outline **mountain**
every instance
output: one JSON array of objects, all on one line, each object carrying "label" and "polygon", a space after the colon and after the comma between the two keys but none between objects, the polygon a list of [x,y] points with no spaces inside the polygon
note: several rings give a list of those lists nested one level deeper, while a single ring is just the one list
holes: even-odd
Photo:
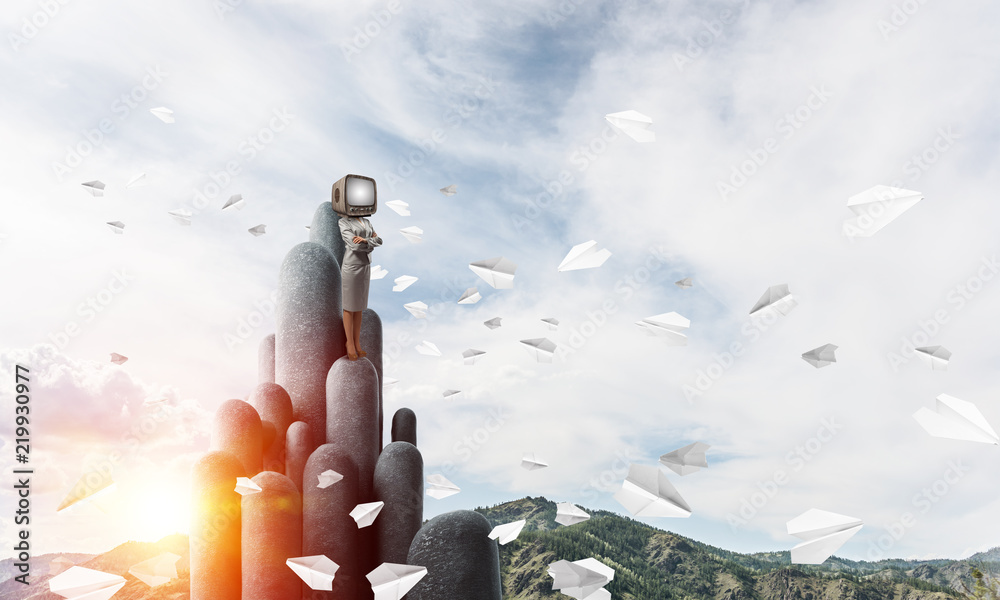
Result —
[{"label": "mountain", "polygon": [[[607,587],[614,600],[953,600],[966,597],[959,593],[963,584],[972,587],[971,570],[974,565],[993,576],[1000,576],[1000,547],[962,561],[936,560],[927,561],[887,560],[876,562],[854,561],[833,557],[820,566],[791,565],[789,552],[738,554],[661,530],[611,512],[585,509],[592,515],[588,521],[568,527],[555,523],[556,504],[541,497],[530,497],[477,510],[494,525],[525,519],[526,525],[517,540],[499,547],[504,600],[569,599],[551,588],[552,579],[547,573],[549,563],[593,557],[615,568],[615,578]],[[128,582],[112,600],[189,600],[188,537],[174,534],[155,543],[128,542],[98,556],[65,554],[81,566],[124,576]],[[46,555],[35,558],[30,587],[9,579],[0,583],[0,600],[61,600],[48,590],[47,562],[59,555]],[[153,589],[127,573],[130,566],[169,551],[182,557],[177,563],[178,579]],[[0,562],[5,577],[12,577],[12,560]]]}]

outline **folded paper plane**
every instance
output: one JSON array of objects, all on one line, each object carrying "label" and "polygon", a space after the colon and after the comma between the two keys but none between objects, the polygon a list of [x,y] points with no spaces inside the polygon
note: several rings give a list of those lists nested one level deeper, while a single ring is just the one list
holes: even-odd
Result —
[{"label": "folded paper plane", "polygon": [[111,228],[114,233],[119,234],[123,234],[124,232],[125,224],[120,221],[115,221],[111,222],[107,222],[107,225]]},{"label": "folded paper plane", "polygon": [[105,185],[104,183],[98,180],[93,180],[95,181],[86,182],[81,185],[93,196],[96,197],[101,197],[104,195]]},{"label": "folded paper plane", "polygon": [[423,229],[415,226],[411,226],[399,230],[406,240],[414,244],[422,242]]},{"label": "folded paper plane", "polygon": [[660,456],[659,462],[679,475],[684,476],[708,467],[706,453],[710,446],[702,442],[695,442],[688,445]]},{"label": "folded paper plane", "polygon": [[182,556],[167,552],[145,561],[141,562],[130,567],[128,572],[151,587],[155,587],[166,583],[173,579],[178,577],[176,563]]},{"label": "folded paper plane", "polygon": [[120,576],[78,566],[74,566],[49,580],[49,587],[51,592],[71,600],[108,600],[126,584],[125,578]]},{"label": "folded paper plane", "polygon": [[925,408],[919,409],[913,416],[924,429],[932,436],[957,440],[972,441],[998,445],[998,438],[997,434],[974,404],[942,393],[936,399],[935,411]]},{"label": "folded paper plane", "polygon": [[324,555],[315,555],[311,556],[291,558],[286,560],[286,565],[290,568],[313,590],[332,591],[333,581],[340,566]]},{"label": "folded paper plane", "polygon": [[492,330],[494,330],[501,327],[501,317],[495,317],[484,322],[485,326]]},{"label": "folded paper plane", "polygon": [[172,110],[165,107],[150,108],[150,112],[159,119],[165,123],[171,124],[175,122],[174,114]]},{"label": "folded paper plane", "polygon": [[792,548],[790,561],[794,564],[821,564],[835,552],[863,527],[862,520],[818,509],[811,509],[786,523],[788,533],[806,541]]},{"label": "folded paper plane", "polygon": [[605,119],[615,127],[637,142],[643,143],[647,143],[655,141],[655,133],[649,130],[653,119],[634,110],[629,110],[606,115]]},{"label": "folded paper plane", "polygon": [[526,453],[522,459],[521,466],[527,470],[531,471],[549,467],[548,463],[540,458],[534,453]]},{"label": "folded paper plane", "polygon": [[843,226],[843,235],[850,237],[870,237],[907,211],[924,198],[920,192],[882,185],[877,185],[849,198],[847,206],[856,216],[844,221]]},{"label": "folded paper plane", "polygon": [[486,353],[480,350],[472,349],[468,349],[463,352],[464,365],[474,365],[479,358]]},{"label": "folded paper plane", "polygon": [[440,357],[441,353],[437,346],[431,342],[425,340],[416,346],[415,347],[418,353],[428,356],[435,356]]},{"label": "folded paper plane", "polygon": [[454,184],[452,184],[440,189],[439,191],[446,196],[454,196],[457,192],[457,186]]},{"label": "folded paper plane", "polygon": [[471,287],[466,290],[462,295],[458,301],[458,304],[474,304],[480,301],[482,297],[478,291],[476,287]]},{"label": "folded paper plane", "polygon": [[511,261],[503,257],[498,257],[475,262],[469,264],[470,269],[495,289],[509,289],[513,288],[513,282],[517,265]]},{"label": "folded paper plane", "polygon": [[658,467],[632,464],[621,489],[613,497],[634,515],[640,517],[672,517],[685,518],[691,515],[690,507]]},{"label": "folded paper plane", "polygon": [[427,573],[427,567],[392,563],[382,563],[381,565],[366,575],[371,584],[376,600],[399,600],[417,584]]},{"label": "folded paper plane", "polygon": [[428,306],[422,301],[411,302],[403,305],[405,309],[418,319],[423,319],[427,317]]},{"label": "folded paper plane", "polygon": [[379,265],[375,265],[371,267],[370,274],[370,280],[376,280],[384,278],[389,272],[383,268]]},{"label": "folded paper plane", "polygon": [[559,321],[554,318],[542,318],[541,321],[545,322],[550,330],[558,330]]},{"label": "folded paper plane", "polygon": [[450,400],[456,399],[461,393],[461,390],[449,389],[445,391],[442,394],[445,399]]},{"label": "folded paper plane", "polygon": [[693,286],[693,281],[691,277],[687,277],[682,279],[675,282],[675,285],[683,289],[687,289]]},{"label": "folded paper plane", "polygon": [[690,320],[675,312],[671,312],[649,317],[635,323],[636,325],[640,327],[649,335],[660,337],[664,339],[669,345],[680,346],[687,345],[687,337],[684,332],[690,327]]},{"label": "folded paper plane", "polygon": [[57,508],[57,512],[86,500],[93,501],[114,491],[115,484],[111,476],[105,473],[93,471],[80,478],[71,491],[61,502]]},{"label": "folded paper plane", "polygon": [[111,353],[110,361],[115,364],[121,365],[129,359],[122,355],[115,353]]},{"label": "folded paper plane", "polygon": [[498,525],[494,527],[488,536],[491,539],[497,539],[500,545],[504,545],[516,539],[526,524],[526,520],[520,520],[514,522]]},{"label": "folded paper plane", "polygon": [[426,490],[426,494],[436,499],[442,499],[460,492],[460,488],[451,482],[441,474],[432,474],[427,476],[426,481],[427,485]]},{"label": "folded paper plane", "polygon": [[821,368],[827,366],[836,362],[835,352],[838,347],[832,344],[826,344],[822,346],[806,352],[801,355],[804,360],[817,368]]},{"label": "folded paper plane", "polygon": [[418,278],[413,276],[406,275],[402,275],[394,280],[393,292],[400,292],[406,289],[418,280]]},{"label": "folded paper plane", "polygon": [[572,503],[563,502],[557,504],[557,514],[554,520],[558,523],[568,526],[588,520],[590,515]]},{"label": "folded paper plane", "polygon": [[343,475],[333,470],[326,470],[318,475],[318,482],[317,487],[321,489],[327,488],[343,479]]},{"label": "folded paper plane", "polygon": [[236,487],[233,489],[242,496],[251,495],[262,492],[262,488],[249,478],[245,477],[239,477],[237,480]]},{"label": "folded paper plane", "polygon": [[384,506],[384,502],[379,501],[375,502],[359,504],[350,512],[350,516],[356,521],[359,529],[372,525],[374,521]]},{"label": "folded paper plane", "polygon": [[399,380],[395,378],[386,376],[383,383],[384,387],[388,387],[393,385],[399,382]]},{"label": "folded paper plane", "polygon": [[915,349],[918,357],[933,370],[946,370],[951,357],[952,353],[942,346],[931,346],[929,347],[919,347]]},{"label": "folded paper plane", "polygon": [[571,562],[562,560],[549,564],[548,573],[553,579],[552,588],[579,600],[595,600],[602,597],[608,597],[603,595],[594,596],[598,592],[614,578],[615,570],[594,558],[588,558]]},{"label": "folded paper plane", "polygon": [[248,232],[252,234],[253,236],[258,237],[266,233],[266,225],[261,224],[256,226],[255,226],[248,229]]},{"label": "folded paper plane", "polygon": [[223,206],[222,210],[226,211],[241,210],[245,205],[245,201],[241,194],[236,194],[231,196]]},{"label": "folded paper plane", "polygon": [[144,185],[146,182],[146,175],[143,171],[143,173],[139,173],[131,178],[126,184],[125,188],[128,189],[134,187],[138,187]]},{"label": "folded paper plane", "polygon": [[556,344],[546,338],[534,338],[520,341],[524,348],[535,358],[537,362],[548,363],[552,362],[554,353],[557,348]]},{"label": "folded paper plane", "polygon": [[606,249],[597,250],[597,242],[593,240],[573,246],[557,268],[559,272],[575,270],[595,268],[602,266],[611,255],[611,252]]},{"label": "folded paper plane", "polygon": [[779,284],[781,285],[772,286],[765,292],[750,311],[749,315],[762,315],[768,312],[772,312],[776,315],[786,315],[797,305],[797,301],[789,291],[787,284]]},{"label": "folded paper plane", "polygon": [[409,204],[401,200],[394,200],[385,203],[388,207],[401,216],[410,216]]},{"label": "folded paper plane", "polygon": [[191,222],[192,212],[187,209],[179,209],[172,211],[168,211],[168,215],[170,215],[178,224],[186,226],[190,226]]}]

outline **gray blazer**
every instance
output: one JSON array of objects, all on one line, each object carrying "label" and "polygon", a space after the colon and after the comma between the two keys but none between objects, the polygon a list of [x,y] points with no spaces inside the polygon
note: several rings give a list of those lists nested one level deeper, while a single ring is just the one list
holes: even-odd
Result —
[{"label": "gray blazer", "polygon": [[[376,235],[372,226],[367,218],[359,217],[348,217],[340,216],[339,225],[345,245],[344,265],[370,265],[370,254],[374,248],[382,245],[382,239]],[[365,239],[360,243],[354,243],[353,238],[357,236]]]}]

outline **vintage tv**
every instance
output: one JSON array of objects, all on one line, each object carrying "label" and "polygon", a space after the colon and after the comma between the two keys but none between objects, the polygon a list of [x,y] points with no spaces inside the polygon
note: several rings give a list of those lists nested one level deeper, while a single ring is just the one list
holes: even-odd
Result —
[{"label": "vintage tv", "polygon": [[361,217],[375,214],[377,207],[377,198],[376,183],[373,178],[352,174],[348,174],[333,185],[332,192],[332,202],[334,211],[343,216]]}]

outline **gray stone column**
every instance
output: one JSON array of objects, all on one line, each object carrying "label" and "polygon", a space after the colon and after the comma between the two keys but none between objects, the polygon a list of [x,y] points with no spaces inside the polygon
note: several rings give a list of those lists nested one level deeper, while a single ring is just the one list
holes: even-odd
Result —
[{"label": "gray stone column", "polygon": [[252,479],[263,491],[242,497],[242,600],[286,600],[298,598],[302,591],[302,580],[286,564],[287,559],[301,556],[303,519],[301,497],[294,483],[287,477],[279,473],[263,471]]},{"label": "gray stone column", "polygon": [[296,421],[289,426],[286,436],[285,445],[285,473],[296,485],[299,490],[303,492],[303,471],[310,454],[315,446],[314,438],[308,424],[302,421]]},{"label": "gray stone column", "polygon": [[275,382],[275,334],[271,333],[262,339],[258,348],[258,383]]},{"label": "gray stone column", "polygon": [[417,426],[415,413],[411,409],[403,407],[397,410],[394,414],[391,426],[391,438],[393,442],[402,441],[407,442],[415,446],[417,445]]},{"label": "gray stone column", "polygon": [[261,419],[254,407],[242,400],[232,399],[224,402],[216,412],[213,423],[212,449],[229,452],[241,462],[247,475],[252,477],[262,470],[262,461],[263,447]]},{"label": "gray stone column", "polygon": [[213,451],[206,454],[195,463],[192,469],[192,489],[191,524],[189,536],[190,584],[190,600],[241,600],[241,497],[235,490],[237,478],[248,475],[240,461],[229,452]]},{"label": "gray stone column", "polygon": [[499,567],[499,553],[497,543],[487,537],[492,529],[485,517],[473,511],[462,510],[443,514],[428,521],[416,535],[410,547],[407,564],[427,567],[428,573],[406,596],[407,600],[503,600]]},{"label": "gray stone column", "polygon": [[[363,556],[359,549],[360,541],[359,530],[356,523],[349,513],[358,504],[363,502],[358,493],[358,473],[354,461],[344,455],[332,444],[324,444],[315,450],[309,458],[304,470],[303,515],[303,556],[323,554],[339,565],[332,591],[317,591],[304,587],[302,600],[358,600],[366,582]],[[325,488],[318,488],[318,476],[326,470],[336,471],[343,476],[342,480]]]},{"label": "gray stone column", "polygon": [[371,308],[366,308],[362,313],[362,325],[360,333],[360,339],[362,348],[367,354],[366,358],[370,361],[375,368],[378,379],[378,387],[379,409],[378,418],[379,448],[384,447],[383,390],[383,370],[382,365],[383,343],[383,333],[381,320],[377,313]]},{"label": "gray stone column", "polygon": [[314,213],[313,220],[310,226],[309,235],[310,242],[321,244],[327,248],[337,260],[339,265],[343,264],[345,252],[345,245],[339,227],[339,216],[333,211],[332,202],[328,201],[319,205]]},{"label": "gray stone column", "polygon": [[326,441],[335,447],[339,455],[350,458],[358,469],[358,485],[359,502],[373,502],[372,480],[380,449],[378,438],[378,383],[375,369],[367,359],[363,358],[353,361],[341,357],[330,369],[327,382],[328,413],[326,435]]},{"label": "gray stone column", "polygon": [[375,500],[386,503],[374,523],[377,540],[377,565],[385,562],[405,564],[411,543],[421,526],[423,518],[423,463],[420,451],[409,442],[397,441],[386,446],[379,457],[374,476]]},{"label": "gray stone column", "polygon": [[293,410],[290,397],[282,387],[274,383],[265,382],[258,385],[250,396],[250,403],[255,407],[262,421],[273,425],[275,432],[275,439],[265,450],[263,458],[263,470],[285,473],[285,440],[288,428],[293,421]]}]

